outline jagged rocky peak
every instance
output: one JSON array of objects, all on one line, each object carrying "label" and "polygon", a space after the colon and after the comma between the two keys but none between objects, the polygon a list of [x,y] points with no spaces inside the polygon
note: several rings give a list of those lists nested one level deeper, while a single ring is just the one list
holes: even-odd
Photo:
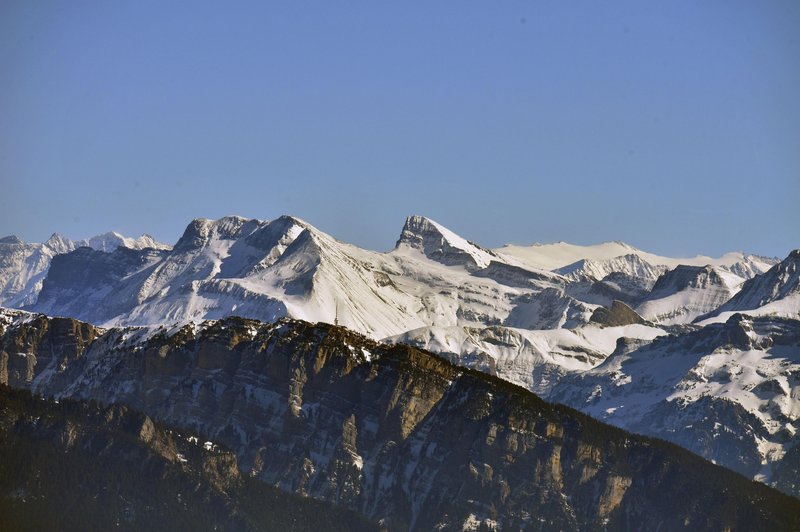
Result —
[{"label": "jagged rocky peak", "polygon": [[485,249],[465,239],[429,218],[417,215],[407,217],[399,239],[396,245],[396,249],[406,247],[418,250],[431,259],[449,266],[458,265],[474,270],[484,268],[497,258],[494,252]]},{"label": "jagged rocky peak", "polygon": [[[787,257],[764,273],[747,280],[743,283],[739,292],[726,303],[705,315],[698,317],[697,322],[731,311],[754,311],[761,312],[765,311],[769,314],[797,317],[800,312],[800,248],[789,253]],[[761,307],[765,308],[759,311]]]},{"label": "jagged rocky peak", "polygon": [[737,261],[732,264],[726,266],[722,266],[721,269],[725,270],[745,279],[749,279],[755,276],[765,272],[771,267],[782,260],[778,257],[769,257],[754,255],[741,254],[741,260]]},{"label": "jagged rocky peak", "polygon": [[[666,271],[666,267],[653,265],[643,259],[635,253],[629,253],[612,259],[602,260],[583,259],[554,271],[560,274],[578,280],[582,279],[601,280],[612,273],[623,273],[632,277],[655,280]],[[624,245],[621,243],[615,242],[615,244]]]},{"label": "jagged rocky peak", "polygon": [[610,308],[598,307],[592,314],[590,321],[606,326],[619,326],[637,324],[645,324],[649,323],[627,305],[619,300],[614,300]]},{"label": "jagged rocky peak", "polygon": [[306,229],[311,227],[308,223],[298,218],[287,215],[283,215],[265,224],[257,229],[247,236],[245,240],[247,244],[257,249],[268,252],[278,247],[282,248],[280,252],[302,233]]},{"label": "jagged rocky peak", "polygon": [[758,336],[754,334],[753,325],[752,320],[743,314],[735,313],[725,322],[724,329],[728,345],[737,349],[744,350],[750,350],[757,346]]},{"label": "jagged rocky peak", "polygon": [[656,282],[653,288],[653,294],[664,292],[675,292],[691,288],[707,288],[713,286],[729,288],[725,281],[716,268],[709,265],[703,266],[697,266],[679,265],[675,269],[665,272]]},{"label": "jagged rocky peak", "polygon": [[52,250],[56,253],[66,253],[75,249],[75,243],[69,239],[57,233],[53,233],[49,239],[43,244]]},{"label": "jagged rocky peak", "polygon": [[742,279],[727,272],[722,272],[716,267],[708,265],[700,266],[680,265],[659,277],[650,293],[641,304],[636,307],[637,312],[646,319],[662,324],[682,324],[689,323],[698,317],[715,309],[730,299]]},{"label": "jagged rocky peak", "polygon": [[766,273],[773,272],[785,279],[788,279],[788,276],[796,276],[796,275],[800,269],[800,249],[796,249],[791,251],[785,259],[777,264],[770,270]]},{"label": "jagged rocky peak", "polygon": [[4,237],[0,238],[0,244],[7,244],[16,245],[25,244],[23,243],[25,242],[15,235],[11,235]]},{"label": "jagged rocky peak", "polygon": [[237,216],[228,216],[215,220],[200,218],[194,219],[188,226],[174,248],[177,252],[204,247],[211,239],[230,240],[236,240],[249,234],[265,223],[259,220],[245,218]]}]

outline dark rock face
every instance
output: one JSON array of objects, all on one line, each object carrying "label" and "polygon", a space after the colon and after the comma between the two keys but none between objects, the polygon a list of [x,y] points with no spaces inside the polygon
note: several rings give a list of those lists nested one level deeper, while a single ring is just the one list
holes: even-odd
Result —
[{"label": "dark rock face", "polygon": [[650,299],[654,299],[690,288],[705,288],[717,286],[725,286],[724,282],[714,268],[707,266],[704,267],[696,266],[679,265],[676,268],[665,273],[658,279],[653,287],[651,294]]},{"label": "dark rock face", "polygon": [[593,313],[590,319],[593,322],[599,323],[606,326],[619,326],[635,324],[647,324],[648,322],[641,317],[633,310],[623,302],[615,300],[612,304],[610,309],[603,307],[597,308]]},{"label": "dark rock face", "polygon": [[115,528],[130,530],[317,530],[321,527],[343,530],[378,530],[358,515],[328,507],[323,503],[287,494],[241,475],[233,453],[205,440],[153,422],[149,417],[122,406],[99,407],[93,403],[68,400],[57,403],[32,396],[27,392],[0,386],[0,528],[7,530],[107,530]]},{"label": "dark rock face", "polygon": [[635,305],[640,303],[649,293],[654,282],[647,278],[632,276],[622,272],[612,272],[601,280],[593,283],[590,289],[590,293],[602,297],[608,297],[620,300],[629,305]]},{"label": "dark rock face", "polygon": [[[595,421],[568,408],[548,404],[527,391],[487,375],[457,367],[434,355],[410,347],[377,344],[342,328],[291,321],[270,325],[232,318],[194,329],[187,327],[170,336],[161,333],[146,341],[136,340],[137,330],[110,330],[61,369],[41,355],[31,378],[14,382],[42,393],[123,403],[162,421],[188,426],[235,450],[243,472],[282,489],[323,499],[383,521],[390,529],[462,529],[465,522],[491,524],[503,529],[703,529],[723,527],[789,529],[800,526],[800,502],[706,462],[670,444],[634,436]],[[19,338],[45,338],[29,329],[42,325],[19,324],[8,327],[2,338],[3,346],[20,344]],[[27,340],[27,351],[36,354],[47,345]]]},{"label": "dark rock face", "polygon": [[84,354],[86,350],[101,333],[98,329],[88,324],[65,318],[49,318],[39,316],[22,327],[16,328],[13,336],[4,339],[0,348],[0,383],[16,387],[28,387],[36,375],[41,373],[43,368],[49,368],[53,371],[63,371]]},{"label": "dark rock face", "polygon": [[783,459],[774,470],[773,475],[773,479],[777,488],[785,492],[800,498],[800,444],[798,444],[789,449]]}]

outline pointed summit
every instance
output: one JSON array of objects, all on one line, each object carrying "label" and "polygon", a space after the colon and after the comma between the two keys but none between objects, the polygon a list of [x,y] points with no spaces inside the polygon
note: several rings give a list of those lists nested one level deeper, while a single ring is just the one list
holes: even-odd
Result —
[{"label": "pointed summit", "polygon": [[76,248],[75,243],[69,239],[57,233],[53,233],[49,239],[43,244],[58,254],[66,253]]},{"label": "pointed summit", "polygon": [[736,291],[736,281],[741,279],[726,273],[713,266],[699,266],[679,265],[678,267],[663,274],[656,282],[651,292],[635,310],[644,318],[662,324],[674,324],[689,323],[696,318],[713,310],[729,300]]},{"label": "pointed summit", "polygon": [[700,321],[729,312],[746,312],[751,311],[772,313],[776,315],[790,316],[795,317],[800,313],[800,248],[790,252],[786,258],[763,274],[757,275],[743,283],[740,291],[723,305],[696,320]]},{"label": "pointed summit", "polygon": [[574,280],[588,279],[593,280],[601,280],[612,273],[622,273],[629,276],[655,281],[668,269],[664,266],[654,266],[637,255],[632,253],[610,259],[602,260],[583,259],[553,271]]},{"label": "pointed summit", "polygon": [[428,258],[449,266],[459,265],[471,270],[484,269],[490,262],[496,258],[495,254],[461,237],[433,220],[422,216],[414,215],[407,218],[395,249],[410,248],[420,251]]}]

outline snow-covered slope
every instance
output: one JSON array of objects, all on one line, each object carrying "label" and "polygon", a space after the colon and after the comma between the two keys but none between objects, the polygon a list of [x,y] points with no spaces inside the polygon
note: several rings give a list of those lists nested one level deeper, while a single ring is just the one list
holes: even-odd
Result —
[{"label": "snow-covered slope", "polygon": [[31,304],[35,302],[53,257],[59,254],[64,254],[84,246],[107,252],[122,246],[134,249],[155,248],[168,250],[167,246],[156,241],[147,234],[137,239],[125,237],[117,233],[108,233],[77,241],[73,241],[55,232],[45,243],[26,243],[14,235],[0,239],[0,305],[15,307]]},{"label": "snow-covered slope", "polygon": [[599,261],[608,261],[622,256],[635,255],[652,266],[663,266],[672,269],[680,265],[701,266],[709,265],[719,267],[746,278],[766,271],[779,260],[736,252],[727,253],[720,257],[697,256],[692,258],[674,258],[661,256],[643,251],[622,242],[614,241],[595,245],[583,246],[560,242],[552,244],[535,244],[531,246],[507,245],[493,251],[514,258],[528,267],[555,270],[563,268],[582,260]]},{"label": "snow-covered slope", "polygon": [[800,250],[794,250],[785,259],[765,273],[750,279],[741,286],[741,290],[726,303],[698,319],[703,324],[714,322],[725,321],[735,312],[742,312],[752,315],[773,315],[800,318]]},{"label": "snow-covered slope", "polygon": [[797,432],[800,426],[800,321],[781,318],[751,318],[737,313],[724,323],[713,324],[692,332],[662,337],[645,346],[621,344],[609,358],[593,369],[565,377],[549,399],[568,404],[597,418],[630,430],[668,439],[706,457],[750,476],[768,480],[771,465],[782,458],[785,451],[798,443]]},{"label": "snow-covered slope", "polygon": [[[650,293],[656,278],[674,259],[660,258],[617,242],[585,248],[563,244],[530,248],[551,261],[575,258],[578,252],[592,255],[553,272],[527,264],[524,257],[484,249],[429,219],[419,216],[408,217],[394,250],[383,254],[343,243],[295,217],[284,216],[270,222],[232,216],[216,220],[199,219],[191,222],[173,249],[133,250],[121,247],[112,253],[76,251],[57,258],[33,310],[58,315],[69,315],[98,324],[131,325],[220,318],[231,314],[268,321],[284,316],[331,323],[335,321],[377,339],[424,327],[504,327],[533,330],[579,327],[587,322],[598,305],[610,306],[617,298],[633,307],[647,299],[640,311],[645,318],[669,324],[687,322],[725,302],[733,292],[733,274],[716,266],[708,275],[721,282],[668,283],[669,275]],[[722,262],[733,264],[744,255],[729,254]]]},{"label": "snow-covered slope", "polygon": [[582,259],[576,262],[555,270],[555,272],[573,280],[592,280],[599,281],[614,273],[622,273],[631,277],[641,278],[655,282],[668,268],[662,265],[653,265],[644,260],[638,255],[634,253],[627,254],[609,259],[601,260]]},{"label": "snow-covered slope", "polygon": [[147,233],[137,238],[126,237],[116,232],[108,232],[90,238],[74,242],[74,247],[89,247],[96,250],[106,252],[110,252],[119,247],[125,247],[131,249],[144,249],[148,248],[165,250],[171,247],[158,241]]},{"label": "snow-covered slope", "polygon": [[457,364],[477,369],[495,375],[533,391],[542,396],[547,396],[562,377],[570,373],[586,371],[597,365],[613,352],[620,337],[649,341],[666,333],[660,329],[643,325],[629,325],[617,327],[602,327],[593,323],[573,329],[529,330],[498,326],[486,327],[424,327],[385,339],[389,342],[405,343],[441,354]]},{"label": "snow-covered slope", "polygon": [[[51,240],[57,247],[60,243],[55,235],[44,244],[27,244],[15,236],[11,236],[0,239],[0,304],[11,307],[17,307],[34,302],[52,258],[58,251],[50,247]],[[68,248],[61,252],[70,251]],[[58,246],[62,249],[67,246]]]},{"label": "snow-covered slope", "polygon": [[[294,217],[285,216],[272,221],[249,220],[237,217],[192,221],[172,251],[117,251],[106,257],[85,252],[68,254],[55,260],[50,274],[34,310],[53,314],[67,314],[96,323],[123,324],[146,324],[237,315],[269,321],[284,315],[311,321],[338,322],[377,339],[425,326],[498,325],[537,329],[579,325],[588,321],[595,306],[577,301],[564,291],[565,279],[557,274],[525,268],[470,243],[433,221],[416,216],[408,218],[395,250],[382,254],[343,243]],[[83,273],[95,269],[99,270],[89,277]]]},{"label": "snow-covered slope", "polygon": [[667,272],[660,277],[647,297],[635,310],[646,319],[661,324],[676,324],[689,323],[699,316],[715,309],[730,299],[744,279],[710,266],[701,267],[681,265]]},{"label": "snow-covered slope", "polygon": [[608,306],[616,299],[634,306],[641,302],[653,287],[658,277],[667,270],[666,266],[654,266],[633,253],[629,254],[604,260],[583,259],[553,271],[555,271],[571,281],[567,288],[568,293],[581,301]]},{"label": "snow-covered slope", "polygon": [[489,265],[491,261],[498,258],[496,254],[470,242],[437,223],[422,216],[415,215],[407,218],[396,247],[401,249],[406,247],[418,250],[431,259],[446,265],[459,265],[471,270],[481,269]]}]

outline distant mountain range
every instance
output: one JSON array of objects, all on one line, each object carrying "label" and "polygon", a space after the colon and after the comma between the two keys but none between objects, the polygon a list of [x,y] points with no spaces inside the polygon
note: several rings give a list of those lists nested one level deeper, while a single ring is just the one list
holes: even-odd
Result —
[{"label": "distant mountain range", "polygon": [[509,246],[494,250],[484,249],[425,217],[409,216],[394,250],[382,254],[343,243],[297,218],[285,216],[272,221],[250,220],[237,217],[193,221],[172,249],[145,236],[135,241],[117,235],[74,244],[55,237],[43,245],[0,244],[4,276],[16,280],[0,292],[0,304],[54,314],[70,315],[98,324],[148,324],[236,315],[268,320],[281,316],[340,323],[378,339],[424,326],[497,325],[535,330],[577,326],[586,323],[596,307],[622,299],[656,324],[687,323],[725,303],[746,279],[768,271],[778,260],[731,252],[720,258],[671,259],[650,254],[617,242],[584,247],[561,244],[525,247]]},{"label": "distant mountain range", "polygon": [[271,322],[283,317],[341,325],[381,342],[403,342],[438,353],[452,362],[501,377],[549,399],[562,402],[623,428],[674,441],[709,459],[800,496],[800,487],[778,483],[800,454],[800,309],[799,250],[780,260],[739,253],[683,259],[658,256],[616,241],[584,247],[563,243],[485,249],[425,217],[409,216],[394,249],[384,253],[362,249],[338,240],[295,217],[285,216],[269,221],[233,217],[192,220],[173,248],[149,240],[111,239],[108,245],[21,244],[12,238],[0,240],[0,299],[4,305],[55,316],[67,316],[105,327],[180,325],[235,316]]},{"label": "distant mountain range", "polygon": [[158,242],[150,236],[145,234],[136,239],[125,237],[115,232],[109,232],[86,239],[74,241],[55,233],[45,243],[26,243],[14,235],[0,238],[0,306],[18,307],[35,303],[42,287],[42,283],[49,269],[52,258],[57,255],[67,253],[82,247],[87,247],[103,252],[111,252],[120,247],[132,249],[170,249],[167,245]]}]

